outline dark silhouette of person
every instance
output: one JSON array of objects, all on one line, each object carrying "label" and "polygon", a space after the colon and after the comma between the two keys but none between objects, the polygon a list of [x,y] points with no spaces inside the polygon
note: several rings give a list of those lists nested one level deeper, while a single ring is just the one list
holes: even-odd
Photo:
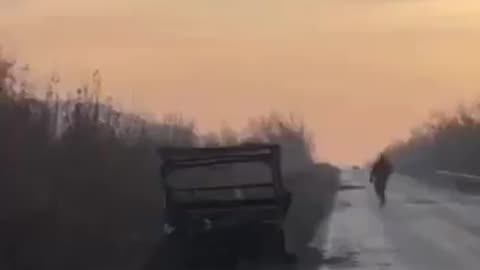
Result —
[{"label": "dark silhouette of person", "polygon": [[393,171],[393,166],[392,164],[384,153],[382,153],[374,164],[373,164],[371,172],[369,181],[374,184],[375,190],[380,202],[380,206],[384,206],[386,202],[385,190],[386,188],[387,182],[389,178]]}]

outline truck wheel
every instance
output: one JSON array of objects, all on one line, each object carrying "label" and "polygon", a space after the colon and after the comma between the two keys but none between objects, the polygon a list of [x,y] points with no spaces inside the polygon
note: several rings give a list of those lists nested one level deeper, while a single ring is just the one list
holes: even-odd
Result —
[{"label": "truck wheel", "polygon": [[258,261],[262,256],[262,239],[261,234],[253,232],[250,232],[250,233],[246,235],[239,241],[240,245],[240,247],[237,253],[240,254],[248,260],[251,261]]},{"label": "truck wheel", "polygon": [[285,237],[284,231],[280,228],[276,233],[276,241],[275,241],[277,249],[276,250],[280,260],[284,263],[294,263],[298,260],[297,259],[296,255],[289,253],[286,248]]},{"label": "truck wheel", "polygon": [[183,267],[181,261],[181,254],[179,249],[171,244],[167,241],[158,244],[158,245],[155,249],[155,251],[149,259],[144,266],[143,270],[173,269],[177,269],[181,270]]},{"label": "truck wheel", "polygon": [[263,253],[265,257],[271,260],[277,261],[281,261],[283,263],[292,263],[296,261],[294,255],[288,253],[286,250],[284,231],[280,228],[274,228],[270,227],[265,229],[262,237],[263,241],[262,246]]}]

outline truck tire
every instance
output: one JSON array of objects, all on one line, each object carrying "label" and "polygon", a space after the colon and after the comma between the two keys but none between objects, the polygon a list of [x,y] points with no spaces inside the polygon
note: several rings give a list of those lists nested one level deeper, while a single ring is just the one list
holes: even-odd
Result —
[{"label": "truck tire", "polygon": [[264,258],[270,261],[274,261],[284,263],[291,263],[295,262],[294,257],[286,251],[285,237],[283,229],[278,227],[268,227],[263,230],[262,238],[261,236],[262,241],[261,246],[262,244],[262,253]]}]

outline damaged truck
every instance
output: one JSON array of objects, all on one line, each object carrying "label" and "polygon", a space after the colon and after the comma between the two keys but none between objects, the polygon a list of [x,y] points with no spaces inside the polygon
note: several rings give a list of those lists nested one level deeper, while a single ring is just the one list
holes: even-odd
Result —
[{"label": "damaged truck", "polygon": [[295,257],[286,251],[283,223],[292,200],[291,195],[284,187],[281,170],[281,150],[279,145],[271,144],[245,144],[225,147],[164,147],[157,149],[162,162],[160,170],[165,212],[164,232],[166,236],[167,258],[176,269],[193,266],[234,266],[241,260],[259,261],[272,260],[290,263],[295,262]]}]

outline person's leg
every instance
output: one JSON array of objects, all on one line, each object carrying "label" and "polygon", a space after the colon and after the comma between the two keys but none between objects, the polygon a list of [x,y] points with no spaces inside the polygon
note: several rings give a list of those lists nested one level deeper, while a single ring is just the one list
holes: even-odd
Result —
[{"label": "person's leg", "polygon": [[378,178],[376,178],[374,182],[375,194],[376,192],[377,197],[379,200],[380,202],[381,200],[381,189],[380,185],[379,181],[380,182]]},{"label": "person's leg", "polygon": [[375,190],[380,202],[380,204],[382,207],[385,203],[385,183],[384,179],[379,177],[379,178],[376,179],[375,184]]},{"label": "person's leg", "polygon": [[381,191],[380,202],[381,206],[383,207],[385,205],[386,201],[385,192],[384,187]]},{"label": "person's leg", "polygon": [[380,184],[380,192],[381,196],[380,197],[381,205],[384,206],[386,202],[386,197],[385,193],[386,185],[386,179],[382,178],[382,180]]},{"label": "person's leg", "polygon": [[387,198],[386,197],[386,190],[389,178],[388,174],[385,178],[384,184],[383,187],[383,194],[385,195],[383,195],[385,203],[386,203]]}]

